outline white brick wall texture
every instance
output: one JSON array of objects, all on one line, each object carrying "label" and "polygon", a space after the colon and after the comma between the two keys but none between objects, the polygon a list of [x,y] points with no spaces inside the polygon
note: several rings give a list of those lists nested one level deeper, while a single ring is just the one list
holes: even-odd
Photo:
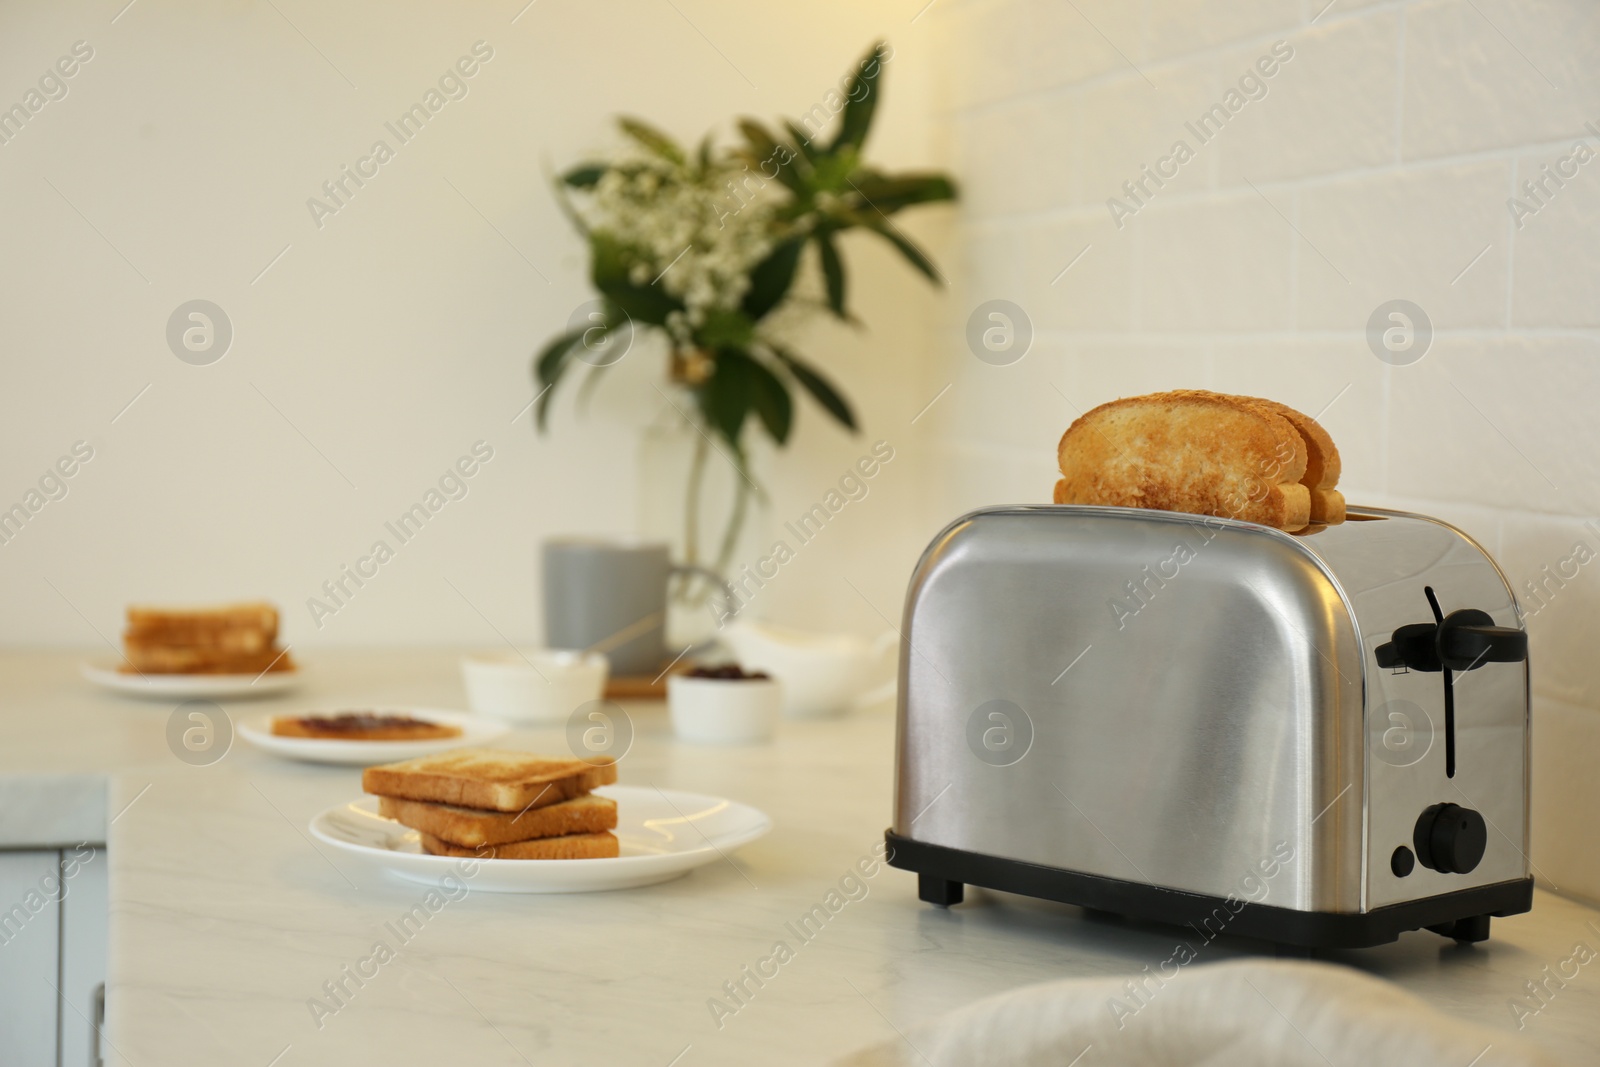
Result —
[{"label": "white brick wall texture", "polygon": [[[925,15],[947,58],[938,111],[948,166],[966,185],[956,236],[958,275],[934,387],[953,386],[918,425],[942,473],[929,492],[942,515],[987,503],[1048,501],[1058,435],[1079,412],[1114,397],[1183,386],[1272,396],[1321,417],[1342,448],[1348,499],[1427,512],[1457,523],[1496,554],[1530,612],[1535,696],[1535,860],[1546,883],[1600,899],[1600,654],[1600,304],[1600,7],[1591,0],[1142,0],[944,0]],[[967,314],[989,298],[1022,306],[1036,332],[1028,356],[1008,367],[978,362],[962,342]],[[1400,297],[1421,305],[1436,330],[1431,350],[1412,366],[1387,366],[1367,347],[1366,320],[1379,304]],[[1556,586],[1547,577],[1583,540],[1598,557]],[[1195,125],[1218,103],[1228,116],[1220,131]],[[1530,601],[1526,582],[1555,591]]]}]

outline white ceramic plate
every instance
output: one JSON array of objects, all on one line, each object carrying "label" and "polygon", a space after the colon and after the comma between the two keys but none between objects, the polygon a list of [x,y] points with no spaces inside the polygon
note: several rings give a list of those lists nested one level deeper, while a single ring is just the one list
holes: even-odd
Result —
[{"label": "white ceramic plate", "polygon": [[[485,744],[507,733],[511,726],[496,720],[457,711],[420,708],[382,706],[370,709],[381,714],[399,714],[430,722],[461,726],[462,734],[456,737],[414,740],[353,740],[275,736],[271,731],[272,714],[260,714],[238,721],[237,732],[256,747],[286,758],[318,763],[367,766],[412,758],[457,747]],[[291,716],[337,714],[338,710],[319,709],[280,713]]]},{"label": "white ceramic plate", "polygon": [[298,685],[303,678],[303,668],[260,674],[141,674],[119,672],[115,665],[104,662],[86,662],[81,665],[82,676],[100,687],[128,695],[161,700],[210,699],[247,699],[281,694]]},{"label": "white ceramic plate", "polygon": [[654,788],[612,785],[594,791],[617,801],[619,825],[614,831],[620,840],[620,857],[566,860],[482,860],[471,877],[463,874],[459,865],[469,860],[423,854],[418,833],[377,814],[378,798],[369,796],[325,810],[311,821],[310,830],[316,837],[366,865],[410,881],[435,884],[452,872],[472,890],[513,893],[553,893],[586,892],[640,887],[674,879],[699,866],[723,861],[733,850],[765,835],[773,826],[769,817],[755,808],[719,797]]}]

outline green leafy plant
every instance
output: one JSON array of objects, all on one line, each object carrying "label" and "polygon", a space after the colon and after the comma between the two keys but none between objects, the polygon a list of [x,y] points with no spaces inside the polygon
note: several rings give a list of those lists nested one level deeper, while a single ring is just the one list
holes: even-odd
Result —
[{"label": "green leafy plant", "polygon": [[862,153],[879,104],[887,46],[874,45],[831,98],[839,101],[837,126],[830,139],[787,119],[778,132],[748,117],[737,123],[743,142],[719,149],[709,133],[693,153],[637,118],[618,120],[629,147],[611,160],[582,163],[561,175],[556,196],[589,244],[591,281],[601,297],[595,321],[555,337],[535,357],[537,426],[544,431],[552,396],[576,363],[589,363],[596,373],[610,362],[595,357],[624,330],[657,329],[669,341],[669,380],[683,392],[681,413],[702,431],[689,481],[688,560],[697,556],[699,494],[706,455],[714,439],[739,471],[739,486],[717,562],[726,567],[754,488],[745,433],[753,421],[780,447],[788,442],[794,424],[794,386],[803,391],[846,430],[857,430],[856,413],[842,392],[824,373],[786,345],[771,324],[773,315],[796,304],[795,285],[807,246],[814,246],[828,313],[855,324],[847,302],[847,274],[837,237],[852,229],[868,230],[892,244],[915,269],[937,284],[943,280],[927,255],[895,227],[890,217],[911,206],[955,199],[955,183],[937,173],[886,174],[865,164]]}]

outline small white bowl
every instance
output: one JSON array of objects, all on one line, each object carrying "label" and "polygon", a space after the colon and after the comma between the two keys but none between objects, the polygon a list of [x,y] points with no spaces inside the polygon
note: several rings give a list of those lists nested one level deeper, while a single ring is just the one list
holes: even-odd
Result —
[{"label": "small white bowl", "polygon": [[740,744],[770,740],[781,708],[782,692],[779,683],[772,679],[722,679],[673,675],[668,678],[669,715],[675,732],[682,740],[701,743]]},{"label": "small white bowl", "polygon": [[608,673],[608,662],[602,654],[546,649],[526,653],[496,653],[465,656],[460,663],[470,709],[475,713],[517,723],[553,724],[564,722],[581,705],[601,698]]}]

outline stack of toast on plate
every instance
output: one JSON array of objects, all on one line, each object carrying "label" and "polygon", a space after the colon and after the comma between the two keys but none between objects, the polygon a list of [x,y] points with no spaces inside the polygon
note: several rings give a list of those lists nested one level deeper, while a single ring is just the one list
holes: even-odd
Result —
[{"label": "stack of toast on plate", "polygon": [[1345,521],[1345,501],[1336,487],[1341,471],[1340,455],[1330,435],[1316,420],[1276,401],[1195,390],[1183,390],[1122,399],[1096,407],[1075,421],[1059,441],[1057,456],[1062,477],[1055,486],[1053,502],[1149,508],[1223,517],[1299,532]]},{"label": "stack of toast on plate", "polygon": [[572,859],[617,857],[618,853],[616,801],[592,794],[594,788],[616,782],[616,765],[490,749],[460,749],[364,770],[363,789],[380,797],[379,813],[419,832],[424,851],[433,855],[472,856],[482,859]]},{"label": "stack of toast on plate", "polygon": [[277,646],[279,618],[276,606],[265,602],[245,602],[206,607],[179,607],[129,606],[123,640],[125,661],[120,668],[125,673],[156,674],[256,674],[294,670],[294,664],[285,650]]}]

